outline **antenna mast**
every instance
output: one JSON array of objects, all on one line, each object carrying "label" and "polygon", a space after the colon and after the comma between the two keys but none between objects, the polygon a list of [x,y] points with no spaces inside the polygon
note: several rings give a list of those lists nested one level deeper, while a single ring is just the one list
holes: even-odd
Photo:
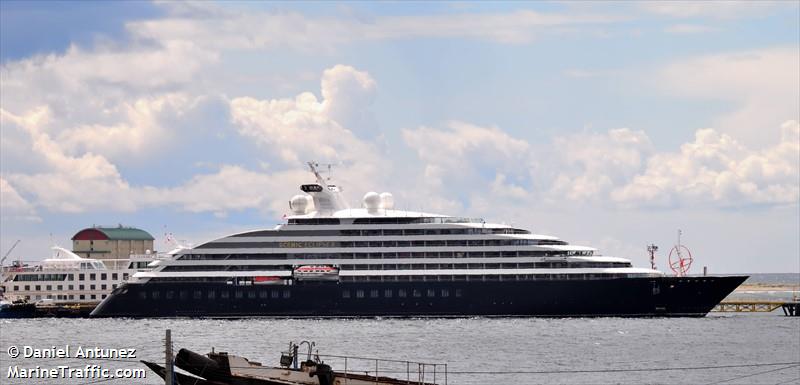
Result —
[{"label": "antenna mast", "polygon": [[647,248],[650,258],[651,268],[652,270],[656,270],[655,259],[655,253],[658,249],[659,248],[655,244],[651,244],[647,246]]}]

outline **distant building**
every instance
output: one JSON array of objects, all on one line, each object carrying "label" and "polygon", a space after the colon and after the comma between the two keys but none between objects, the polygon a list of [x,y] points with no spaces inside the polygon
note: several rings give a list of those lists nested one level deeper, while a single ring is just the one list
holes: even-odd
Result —
[{"label": "distant building", "polygon": [[92,227],[81,230],[72,237],[73,243],[73,252],[83,257],[105,260],[112,259],[129,259],[131,254],[145,254],[148,250],[153,252],[154,239],[152,235],[141,229],[119,225],[118,227]]}]

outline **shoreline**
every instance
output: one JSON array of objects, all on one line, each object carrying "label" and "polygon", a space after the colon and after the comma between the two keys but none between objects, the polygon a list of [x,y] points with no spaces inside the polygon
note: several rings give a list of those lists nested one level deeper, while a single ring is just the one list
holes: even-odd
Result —
[{"label": "shoreline", "polygon": [[742,284],[734,290],[734,292],[749,291],[800,291],[800,285],[794,284]]}]

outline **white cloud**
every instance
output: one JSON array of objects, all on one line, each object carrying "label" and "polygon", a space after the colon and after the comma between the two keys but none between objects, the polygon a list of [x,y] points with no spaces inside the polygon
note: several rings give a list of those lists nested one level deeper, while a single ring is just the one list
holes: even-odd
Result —
[{"label": "white cloud", "polygon": [[624,183],[639,172],[644,165],[646,158],[653,150],[651,141],[644,132],[624,129],[612,129],[606,134],[579,134],[554,139],[554,150],[557,161],[553,168],[560,171],[553,181],[549,193],[551,199],[558,200],[565,198],[577,201],[593,201],[602,202],[606,200],[609,191]]},{"label": "white cloud", "polygon": [[503,43],[528,43],[540,35],[560,33],[555,27],[603,25],[623,20],[621,16],[604,14],[539,12],[524,10],[502,13],[466,13],[439,15],[390,16],[362,18],[346,17],[308,17],[298,13],[282,11],[257,11],[205,6],[201,10],[167,5],[173,12],[171,16],[163,19],[132,22],[128,24],[128,31],[141,38],[169,42],[194,42],[208,49],[219,50],[236,50],[285,48],[305,50],[329,50],[332,45],[357,41],[416,38],[470,38],[488,40]]},{"label": "white cloud", "polygon": [[46,163],[49,168],[47,172],[32,174],[10,174],[6,177],[19,188],[35,198],[35,205],[43,206],[53,211],[78,212],[94,209],[112,209],[124,211],[134,210],[134,206],[128,185],[121,177],[116,167],[105,158],[90,152],[77,156],[67,155],[58,143],[53,140],[43,129],[52,123],[50,110],[45,106],[21,115],[14,115],[0,108],[0,120],[5,125],[12,124],[24,130],[30,135],[32,152]]},{"label": "white cloud", "polygon": [[[425,127],[414,129],[404,129],[402,133],[406,144],[413,148],[420,159],[426,163],[425,178],[435,184],[441,184],[443,178],[468,180],[483,172],[494,170],[511,170],[514,174],[525,173],[528,165],[527,161],[529,144],[523,140],[514,138],[496,127],[482,127],[462,122],[454,121],[448,123],[446,131]],[[492,171],[490,176],[483,175],[493,180],[495,176]]]},{"label": "white cloud", "polygon": [[561,205],[569,202],[622,208],[651,207],[693,207],[697,206],[740,207],[756,205],[783,206],[797,205],[800,197],[800,126],[795,120],[782,124],[780,135],[773,130],[773,140],[780,136],[779,142],[763,150],[751,148],[741,144],[730,136],[711,129],[698,130],[694,141],[683,144],[678,152],[656,152],[650,139],[644,132],[627,129],[614,129],[604,133],[587,133],[555,138],[552,145],[534,149],[525,141],[514,138],[497,128],[484,128],[461,123],[444,130],[425,128],[404,131],[405,142],[413,148],[424,163],[424,177],[419,190],[427,196],[445,196],[459,190],[469,191],[465,205],[481,213],[496,213],[500,210],[514,211],[513,207],[533,207],[544,204]]},{"label": "white cloud", "polygon": [[251,98],[237,98],[231,101],[231,117],[243,136],[251,138],[291,166],[290,171],[269,173],[252,171],[240,166],[223,164],[215,173],[197,175],[175,187],[132,186],[107,156],[93,151],[115,154],[152,150],[147,144],[163,138],[144,138],[165,134],[156,117],[166,109],[178,115],[198,102],[182,94],[168,94],[139,100],[123,106],[127,120],[116,126],[88,125],[60,130],[58,141],[49,133],[57,122],[51,109],[45,105],[19,115],[0,109],[3,127],[24,132],[27,136],[30,149],[43,164],[42,171],[30,173],[9,173],[7,179],[19,190],[32,197],[32,203],[52,211],[73,213],[98,210],[131,211],[146,207],[172,206],[191,212],[211,212],[223,217],[227,212],[255,208],[267,212],[283,212],[286,199],[294,193],[298,184],[309,181],[303,161],[312,159],[343,164],[342,168],[336,170],[336,178],[347,185],[367,191],[381,185],[382,175],[387,175],[392,166],[381,161],[376,143],[359,138],[335,119],[358,121],[363,118],[368,107],[364,102],[374,92],[375,82],[368,74],[347,66],[336,66],[324,72],[322,80],[322,102],[309,92],[302,93],[294,99],[258,100]]},{"label": "white cloud", "polygon": [[111,158],[119,158],[151,155],[156,152],[163,150],[163,145],[176,136],[174,130],[163,126],[160,120],[163,115],[173,115],[178,118],[197,104],[197,100],[189,100],[188,95],[177,93],[171,93],[158,96],[142,98],[129,103],[125,102],[114,108],[113,114],[122,116],[120,121],[109,124],[83,124],[74,128],[63,130],[58,136],[58,142],[72,153],[78,153],[86,151],[102,154]]},{"label": "white cloud", "polygon": [[651,1],[641,2],[636,5],[647,12],[670,17],[681,18],[700,18],[705,17],[723,19],[748,18],[766,15],[774,11],[783,7],[792,6],[791,2],[771,1],[733,0],[710,1]]},{"label": "white cloud", "polygon": [[41,218],[37,216],[36,212],[33,206],[21,196],[19,194],[8,181],[1,177],[0,178],[0,212],[3,219],[17,219],[33,221],[41,221]]},{"label": "white cloud", "polygon": [[769,205],[796,205],[800,196],[800,164],[800,124],[796,121],[788,121],[781,126],[780,142],[775,146],[762,150],[748,149],[731,137],[711,129],[698,130],[694,141],[682,145],[679,152],[658,154],[649,159],[646,170],[632,179],[629,183],[616,189],[612,194],[612,199],[623,205],[667,206],[680,205],[713,204],[718,206]]},{"label": "white cloud", "polygon": [[323,100],[318,100],[316,96],[310,92],[304,92],[291,99],[258,100],[250,97],[235,98],[229,102],[232,120],[241,135],[251,138],[275,151],[286,164],[299,165],[311,159],[339,162],[369,162],[377,159],[376,149],[372,143],[360,139],[350,130],[339,122],[362,119],[369,104],[363,104],[364,100],[370,98],[375,86],[374,80],[365,72],[358,71],[351,67],[340,65],[325,71],[322,80],[322,90]]},{"label": "white cloud", "polygon": [[677,61],[668,65],[656,75],[657,86],[676,95],[701,100],[717,100],[733,103],[735,107],[732,113],[727,113],[718,118],[713,125],[716,129],[752,144],[763,146],[769,143],[771,136],[765,134],[762,127],[774,127],[789,119],[800,120],[800,70],[800,52],[795,48],[789,47],[708,55]]},{"label": "white cloud", "polygon": [[718,31],[718,28],[706,25],[692,24],[677,24],[666,27],[664,30],[666,33],[686,35],[691,34],[697,34]]}]

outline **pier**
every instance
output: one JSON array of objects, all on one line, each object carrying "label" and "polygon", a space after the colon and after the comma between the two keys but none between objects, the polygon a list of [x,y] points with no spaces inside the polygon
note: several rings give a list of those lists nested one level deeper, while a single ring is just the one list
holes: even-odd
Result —
[{"label": "pier", "polygon": [[712,309],[713,312],[772,312],[781,307],[785,316],[800,316],[800,301],[775,301],[753,300],[738,300],[734,301],[723,301]]}]

